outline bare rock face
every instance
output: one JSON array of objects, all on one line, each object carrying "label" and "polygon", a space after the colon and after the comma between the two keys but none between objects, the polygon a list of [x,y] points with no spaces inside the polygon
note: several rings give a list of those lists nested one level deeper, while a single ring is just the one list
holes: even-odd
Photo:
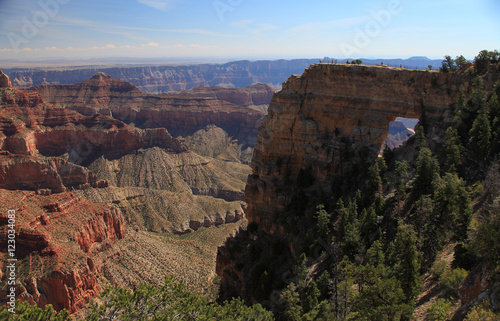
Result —
[{"label": "bare rock face", "polygon": [[[111,158],[119,157],[138,149],[156,146],[175,152],[183,152],[189,150],[186,146],[170,135],[165,128],[149,128],[144,130],[127,125],[113,117],[97,114],[86,116],[70,110],[55,107],[44,102],[39,93],[32,91],[25,91],[7,88],[2,91],[0,99],[0,148],[13,154],[28,155],[60,156],[66,153],[72,163],[82,164],[90,158],[104,155]],[[108,79],[101,75],[97,75],[94,81],[108,83]]]},{"label": "bare rock face", "polygon": [[12,190],[17,190],[19,189],[36,191],[41,190],[48,190],[55,193],[65,192],[69,188],[80,189],[84,189],[92,187],[104,187],[110,184],[98,179],[97,176],[84,167],[67,162],[60,158],[45,158],[25,156],[5,156],[0,156],[0,188]]},{"label": "bare rock face", "polygon": [[106,240],[113,242],[124,237],[125,233],[125,220],[121,213],[118,209],[115,208],[111,210],[103,213],[100,213],[84,224],[84,225],[79,231],[76,237],[76,242],[80,245],[81,249],[87,253],[90,253],[92,247],[95,243],[102,242]]},{"label": "bare rock face", "polygon": [[153,93],[188,90],[200,86],[243,87],[252,85],[256,83],[266,83],[277,87],[292,74],[301,72],[312,63],[316,63],[318,59],[295,59],[297,60],[257,61],[240,61],[221,64],[185,65],[177,66],[142,66],[134,67],[86,68],[59,70],[34,70],[14,71],[10,73],[14,86],[21,88],[27,88],[35,85],[46,84],[54,85],[61,84],[71,84],[90,79],[96,72],[103,72],[119,80],[130,82],[144,92]]},{"label": "bare rock face", "polygon": [[0,88],[3,87],[12,87],[12,84],[9,77],[0,70]]}]

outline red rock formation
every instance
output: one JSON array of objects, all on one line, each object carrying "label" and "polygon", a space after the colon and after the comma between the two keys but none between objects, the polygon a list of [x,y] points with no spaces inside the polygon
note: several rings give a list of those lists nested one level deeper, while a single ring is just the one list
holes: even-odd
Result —
[{"label": "red rock formation", "polygon": [[60,158],[45,158],[26,156],[0,156],[0,188],[4,189],[17,190],[21,189],[28,190],[50,190],[50,192],[58,193],[66,191],[68,188],[85,189],[86,186],[99,186],[104,187],[108,184],[100,180],[86,168],[67,162]]},{"label": "red rock formation", "polygon": [[21,293],[20,297],[32,302],[41,307],[51,303],[56,310],[66,309],[73,313],[87,305],[91,300],[97,296],[100,290],[98,283],[97,274],[95,268],[82,264],[82,267],[73,269],[70,271],[61,271],[57,270],[45,277],[38,278],[32,283],[30,291],[26,287],[26,291]]},{"label": "red rock formation", "polygon": [[[288,172],[290,181],[295,181],[300,170],[307,170],[326,191],[331,190],[331,185],[335,177],[349,174],[352,164],[357,163],[362,156],[368,163],[377,156],[388,134],[389,122],[398,117],[419,118],[424,112],[428,120],[442,118],[450,113],[450,105],[457,101],[460,86],[466,93],[470,90],[472,77],[468,75],[378,67],[347,65],[317,64],[307,69],[302,76],[293,76],[283,85],[283,89],[275,94],[270,105],[268,116],[263,120],[252,162],[252,174],[248,179],[246,190],[246,199],[249,204],[247,216],[250,221],[262,222],[270,228],[270,219],[275,211],[281,211],[290,200],[283,195],[277,195],[276,190],[280,186],[289,191],[290,186],[282,186],[284,173]],[[491,75],[486,79],[486,86],[492,87],[498,75]],[[344,158],[347,152],[350,158]]]},{"label": "red rock formation", "polygon": [[[85,200],[72,193],[63,193],[51,195],[38,195],[33,192],[9,191],[0,189],[0,199],[9,200],[8,208],[15,210],[16,250],[16,298],[40,305],[52,304],[58,310],[65,308],[73,312],[83,307],[98,294],[100,289],[98,278],[100,271],[89,256],[97,253],[101,248],[98,243],[111,244],[124,237],[125,233],[126,221],[121,212],[116,208],[101,204],[95,204]],[[7,253],[8,217],[3,213],[0,217],[0,258],[2,263]],[[6,279],[2,278],[0,285],[5,288]],[[6,300],[5,291],[0,296],[0,300]],[[5,207],[2,203],[2,214]],[[71,238],[77,242],[70,242]]]},{"label": "red rock formation", "polygon": [[[181,142],[174,138],[163,128],[148,129],[144,130],[129,126],[120,121],[108,116],[97,114],[90,116],[84,116],[76,112],[61,108],[57,108],[44,102],[39,93],[32,91],[24,91],[7,88],[0,97],[0,148],[13,154],[30,155],[60,156],[67,153],[71,162],[81,164],[86,161],[88,157],[104,155],[111,158],[118,157],[140,148],[146,148],[157,146],[173,152],[181,152],[189,150]],[[93,80],[97,87],[87,88],[99,91],[98,87],[104,82],[109,90],[114,91],[113,82],[109,83],[99,75]],[[130,88],[136,88],[132,85],[120,82],[117,91],[123,90],[123,86]],[[107,90],[105,94],[111,94]]]},{"label": "red rock formation", "polygon": [[125,220],[121,213],[116,209],[102,213],[100,213],[85,223],[83,227],[79,229],[79,231],[76,237],[76,241],[80,246],[81,249],[87,253],[91,253],[92,246],[96,243],[101,243],[107,240],[113,242],[124,237],[125,231]]}]

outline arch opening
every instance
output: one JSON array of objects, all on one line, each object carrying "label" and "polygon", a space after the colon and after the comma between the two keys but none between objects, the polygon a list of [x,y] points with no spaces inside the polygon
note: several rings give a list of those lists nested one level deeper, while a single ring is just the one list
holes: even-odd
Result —
[{"label": "arch opening", "polygon": [[415,134],[415,128],[420,119],[416,118],[413,118],[397,117],[395,120],[390,122],[388,135],[382,147],[382,152],[386,147],[393,149],[400,147],[402,145]]}]

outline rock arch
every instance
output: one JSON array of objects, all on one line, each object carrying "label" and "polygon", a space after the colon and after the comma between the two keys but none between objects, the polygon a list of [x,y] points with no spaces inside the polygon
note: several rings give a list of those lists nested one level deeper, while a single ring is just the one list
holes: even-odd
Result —
[{"label": "rock arch", "polygon": [[[284,187],[283,177],[285,172],[291,180],[295,179],[301,169],[308,168],[318,184],[330,185],[335,177],[347,173],[352,163],[356,163],[356,157],[363,157],[368,162],[376,158],[388,134],[389,123],[398,117],[419,118],[424,115],[429,119],[444,119],[452,115],[450,107],[457,101],[461,88],[466,93],[470,91],[473,76],[463,73],[444,73],[433,71],[422,71],[376,66],[317,64],[310,67],[300,76],[294,75],[285,82],[282,89],[274,95],[267,114],[261,125],[252,163],[252,173],[249,177],[246,189],[246,199],[249,205],[247,215],[250,221],[264,221],[278,211],[282,210],[289,202],[286,198],[276,199],[276,190]],[[487,85],[492,85],[494,81],[489,81]]]}]

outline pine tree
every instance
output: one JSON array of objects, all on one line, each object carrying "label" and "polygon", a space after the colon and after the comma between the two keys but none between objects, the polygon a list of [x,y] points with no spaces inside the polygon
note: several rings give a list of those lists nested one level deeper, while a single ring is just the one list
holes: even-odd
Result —
[{"label": "pine tree", "polygon": [[367,186],[366,199],[366,203],[368,204],[372,202],[374,197],[379,194],[380,194],[382,185],[382,179],[380,173],[379,163],[376,161],[369,167],[368,172]]},{"label": "pine tree", "polygon": [[[491,150],[493,155],[499,154],[500,150],[500,101],[495,90],[488,103],[488,109],[491,121],[491,130],[492,140],[491,138],[492,143]],[[498,82],[495,87],[500,88],[500,82]]]},{"label": "pine tree", "polygon": [[354,297],[353,304],[353,310],[347,319],[352,320],[380,321],[391,320],[407,320],[411,315],[412,309],[411,305],[405,303],[405,296],[400,283],[391,273],[390,269],[382,264],[376,266],[368,265],[357,267],[357,274],[359,278],[358,288],[360,289],[359,294]]},{"label": "pine tree", "polygon": [[298,321],[302,320],[302,316],[303,312],[302,308],[299,303],[300,303],[300,297],[298,292],[296,292],[296,287],[294,283],[290,283],[287,287],[282,293],[280,297],[281,304],[280,307],[281,314],[285,320]]},{"label": "pine tree", "polygon": [[396,177],[396,181],[395,186],[397,195],[401,197],[406,197],[406,181],[408,174],[408,166],[406,162],[404,161],[396,161],[395,166]]},{"label": "pine tree", "polygon": [[486,108],[487,98],[487,92],[485,91],[485,87],[483,79],[481,77],[477,77],[474,81],[472,89],[472,92],[470,102],[470,111],[474,112],[479,111],[485,108]]},{"label": "pine tree", "polygon": [[321,204],[316,207],[315,219],[316,217],[316,224],[320,237],[327,238],[329,232],[328,225],[330,221],[331,217],[331,216],[325,209],[325,205]]},{"label": "pine tree", "polygon": [[306,313],[310,311],[315,308],[318,304],[321,293],[317,286],[316,282],[312,281],[310,285],[307,287],[304,298],[303,305],[304,310]]},{"label": "pine tree", "polygon": [[467,137],[468,131],[468,127],[465,121],[469,118],[470,114],[466,105],[466,100],[462,89],[460,91],[459,97],[457,101],[457,111],[454,118],[452,122],[452,127],[457,130],[457,133],[461,139],[463,143]]},{"label": "pine tree", "polygon": [[471,153],[470,154],[471,158],[478,161],[485,161],[488,157],[490,153],[491,147],[491,140],[492,136],[491,131],[489,116],[488,112],[484,109],[482,109],[478,116],[474,121],[473,125],[469,133],[470,138],[469,143]]},{"label": "pine tree", "polygon": [[452,127],[449,127],[445,132],[446,137],[444,145],[445,157],[445,166],[449,171],[453,172],[460,169],[462,164],[462,155],[465,150],[461,143],[458,135],[458,131]]},{"label": "pine tree", "polygon": [[421,195],[426,195],[433,194],[437,183],[439,179],[439,164],[436,158],[434,158],[430,149],[425,147],[420,149],[420,151],[417,157],[417,169],[416,176],[412,190],[415,198],[417,198]]},{"label": "pine tree", "polygon": [[415,136],[416,144],[416,149],[419,150],[423,148],[428,148],[428,145],[426,139],[424,128],[422,125],[419,125],[416,130]]},{"label": "pine tree", "polygon": [[394,268],[397,279],[401,282],[401,286],[405,296],[405,302],[408,304],[413,304],[414,299],[419,292],[421,287],[419,275],[420,263],[420,255],[417,249],[417,238],[412,226],[410,225],[406,225],[400,222],[395,241],[395,246],[398,250],[396,257],[396,264]]}]

